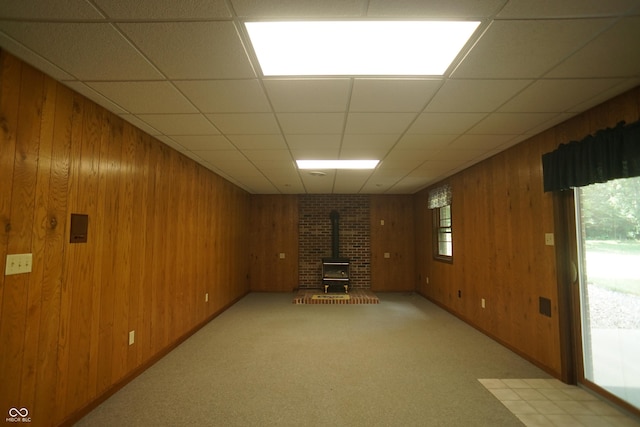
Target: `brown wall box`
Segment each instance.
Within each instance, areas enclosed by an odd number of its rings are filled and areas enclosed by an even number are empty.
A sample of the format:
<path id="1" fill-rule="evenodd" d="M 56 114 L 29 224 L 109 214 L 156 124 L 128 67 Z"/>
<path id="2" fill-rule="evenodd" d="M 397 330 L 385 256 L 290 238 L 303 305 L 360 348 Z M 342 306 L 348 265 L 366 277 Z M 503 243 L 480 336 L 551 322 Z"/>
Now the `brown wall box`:
<path id="1" fill-rule="evenodd" d="M 70 235 L 70 243 L 87 243 L 88 221 L 88 215 L 84 214 L 71 214 Z"/>

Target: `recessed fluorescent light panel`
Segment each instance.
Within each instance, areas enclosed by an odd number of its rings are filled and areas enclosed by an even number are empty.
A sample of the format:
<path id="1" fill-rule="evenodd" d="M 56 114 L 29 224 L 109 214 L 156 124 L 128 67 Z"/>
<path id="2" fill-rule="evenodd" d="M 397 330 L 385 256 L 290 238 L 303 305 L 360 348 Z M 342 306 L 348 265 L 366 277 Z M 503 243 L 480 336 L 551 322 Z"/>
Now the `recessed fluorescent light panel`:
<path id="1" fill-rule="evenodd" d="M 299 169 L 312 169 L 316 170 L 327 169 L 374 169 L 380 161 L 378 160 L 296 160 Z"/>
<path id="2" fill-rule="evenodd" d="M 323 76 L 358 75 L 443 75 L 479 25 L 478 21 L 318 21 L 288 22 L 247 22 L 246 27 L 264 75 L 269 76 Z"/>

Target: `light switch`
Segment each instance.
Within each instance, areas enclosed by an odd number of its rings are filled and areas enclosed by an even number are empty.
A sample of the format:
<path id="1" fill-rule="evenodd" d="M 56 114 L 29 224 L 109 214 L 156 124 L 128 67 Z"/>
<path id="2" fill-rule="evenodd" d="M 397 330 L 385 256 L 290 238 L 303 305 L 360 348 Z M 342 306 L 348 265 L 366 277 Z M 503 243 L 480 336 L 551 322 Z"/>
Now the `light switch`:
<path id="1" fill-rule="evenodd" d="M 285 253 L 279 253 L 279 258 L 281 259 L 285 259 Z"/>
<path id="2" fill-rule="evenodd" d="M 7 255 L 6 260 L 5 271 L 5 275 L 12 275 L 17 274 L 28 273 L 32 271 L 32 253 L 26 254 L 11 254 Z"/>
<path id="3" fill-rule="evenodd" d="M 384 254 L 384 258 L 390 258 L 390 253 L 386 252 Z"/>

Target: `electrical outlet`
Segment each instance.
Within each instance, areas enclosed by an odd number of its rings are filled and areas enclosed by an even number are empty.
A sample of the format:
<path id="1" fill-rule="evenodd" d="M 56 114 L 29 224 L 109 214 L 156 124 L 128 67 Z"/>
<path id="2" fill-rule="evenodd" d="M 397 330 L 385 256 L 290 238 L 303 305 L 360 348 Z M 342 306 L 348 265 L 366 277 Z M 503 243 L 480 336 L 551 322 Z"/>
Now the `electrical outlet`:
<path id="1" fill-rule="evenodd" d="M 32 271 L 32 253 L 26 254 L 11 254 L 7 255 L 6 260 L 5 271 L 5 275 L 12 275 L 17 274 L 28 273 Z"/>
<path id="2" fill-rule="evenodd" d="M 385 252 L 384 254 L 384 258 L 388 258 L 386 259 L 390 258 L 390 254 L 389 252 Z"/>
<path id="3" fill-rule="evenodd" d="M 554 234 L 552 233 L 545 233 L 545 244 L 549 246 L 554 246 Z"/>
<path id="4" fill-rule="evenodd" d="M 129 345 L 130 345 L 134 344 L 135 340 L 135 330 L 133 330 L 129 332 Z"/>
<path id="5" fill-rule="evenodd" d="M 285 259 L 286 256 L 285 253 L 279 253 L 279 258 L 281 259 Z"/>

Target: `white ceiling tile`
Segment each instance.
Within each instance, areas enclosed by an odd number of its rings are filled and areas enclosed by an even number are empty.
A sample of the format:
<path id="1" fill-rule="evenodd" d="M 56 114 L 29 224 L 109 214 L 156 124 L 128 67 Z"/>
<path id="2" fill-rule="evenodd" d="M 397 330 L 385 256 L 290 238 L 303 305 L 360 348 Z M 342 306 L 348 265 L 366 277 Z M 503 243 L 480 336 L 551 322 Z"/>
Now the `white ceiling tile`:
<path id="1" fill-rule="evenodd" d="M 488 150 L 478 149 L 454 149 L 446 148 L 433 154 L 429 161 L 435 162 L 448 161 L 458 163 L 456 164 L 461 165 L 485 153 Z"/>
<path id="2" fill-rule="evenodd" d="M 40 70 L 57 80 L 75 80 L 75 77 L 69 74 L 48 60 L 29 49 L 6 34 L 2 33 L 2 24 L 0 21 L 0 47 L 4 50 L 23 60 L 27 63 Z"/>
<path id="3" fill-rule="evenodd" d="M 241 150 L 244 149 L 286 149 L 287 147 L 286 143 L 282 135 L 266 135 L 257 134 L 253 135 L 229 135 L 229 139 L 233 144 L 236 147 Z"/>
<path id="4" fill-rule="evenodd" d="M 275 167 L 265 166 L 259 166 L 259 170 L 268 177 L 275 182 L 295 182 L 299 181 L 299 172 L 295 163 L 292 159 L 279 164 Z"/>
<path id="5" fill-rule="evenodd" d="M 98 20 L 105 18 L 89 1 L 83 0 L 50 1 L 34 0 L 5 0 L 0 3 L 0 19 L 36 19 L 59 20 Z"/>
<path id="6" fill-rule="evenodd" d="M 200 157 L 197 153 L 193 152 L 186 150 L 188 151 L 181 151 L 182 154 L 191 159 L 199 163 L 204 165 L 208 168 L 211 169 L 210 165 Z M 214 169 L 214 172 L 218 173 L 218 171 Z"/>
<path id="7" fill-rule="evenodd" d="M 168 82 L 164 81 L 155 81 L 151 82 L 89 82 L 86 84 L 124 109 L 133 114 L 146 113 L 152 114 L 157 113 L 197 113 L 197 109 L 172 85 Z"/>
<path id="8" fill-rule="evenodd" d="M 333 185 L 335 177 L 335 170 L 328 170 L 323 172 L 325 172 L 327 176 L 312 176 L 309 171 L 301 171 L 300 176 L 307 193 L 329 194 L 333 192 Z"/>
<path id="9" fill-rule="evenodd" d="M 451 134 L 437 135 L 439 134 L 405 134 L 400 140 L 394 148 L 399 150 L 422 149 L 429 149 L 431 150 L 441 148 L 447 145 L 457 137 L 457 135 Z"/>
<path id="10" fill-rule="evenodd" d="M 238 16 L 242 17 L 259 18 L 302 18 L 309 19 L 321 17 L 352 17 L 361 16 L 363 9 L 363 0 L 324 0 L 320 1 L 314 0 L 231 0 L 234 9 Z"/>
<path id="11" fill-rule="evenodd" d="M 640 49 L 637 42 L 640 38 L 640 15 L 620 20 L 611 28 L 604 32 L 549 73 L 546 77 L 579 77 L 583 78 L 598 77 L 637 77 L 640 73 Z M 619 40 L 627 40 L 629 43 L 620 43 Z"/>
<path id="12" fill-rule="evenodd" d="M 218 113 L 222 112 L 231 113 L 260 112 L 267 112 L 271 111 L 270 105 L 258 80 L 252 79 L 247 80 L 220 80 L 198 81 L 175 81 L 174 83 L 202 113 Z"/>
<path id="13" fill-rule="evenodd" d="M 260 134 L 279 134 L 280 130 L 273 114 L 269 113 L 246 113 L 242 114 L 207 114 L 206 116 L 214 122 L 215 124 L 223 133 L 232 135 L 235 134 L 241 135 Z"/>
<path id="14" fill-rule="evenodd" d="M 621 79 L 588 79 L 574 80 L 558 79 L 556 80 L 538 80 L 500 108 L 498 112 L 562 112 L 570 110 L 573 107 L 621 83 Z"/>
<path id="15" fill-rule="evenodd" d="M 429 178 L 419 177 L 406 177 L 396 183 L 392 188 L 394 194 L 412 194 L 419 189 L 427 187 L 431 183 L 435 181 Z"/>
<path id="16" fill-rule="evenodd" d="M 334 185 L 334 193 L 349 194 L 358 194 L 363 186 L 370 177 L 373 172 L 369 170 L 337 170 Z"/>
<path id="17" fill-rule="evenodd" d="M 361 147 L 357 148 L 342 148 L 340 151 L 339 159 L 346 160 L 378 160 L 384 158 L 388 154 L 389 150 L 377 147 Z"/>
<path id="18" fill-rule="evenodd" d="M 118 114 L 126 114 L 127 112 L 118 105 L 114 103 L 110 100 L 106 98 L 102 95 L 98 93 L 93 89 L 81 82 L 77 81 L 66 81 L 62 83 L 65 85 L 89 99 L 102 106 L 112 112 Z"/>
<path id="19" fill-rule="evenodd" d="M 111 111 L 166 144 L 250 193 L 281 194 L 316 193 L 409 194 L 445 178 L 640 84 L 640 3 L 636 0 L 542 0 L 535 2 L 524 0 L 184 0 L 142 0 L 135 2 L 108 0 L 63 1 L 11 0 L 0 3 L 0 46 Z M 444 77 L 351 76 L 296 78 L 262 78 L 243 24 L 244 20 L 286 19 L 378 19 L 481 19 L 480 27 Z M 329 171 L 322 179 L 297 170 L 293 159 L 364 158 L 382 158 L 376 170 L 359 173 Z"/>
<path id="20" fill-rule="evenodd" d="M 342 112 L 346 111 L 351 83 L 349 79 L 270 79 L 263 82 L 266 90 L 275 112 Z"/>
<path id="21" fill-rule="evenodd" d="M 368 194 L 378 194 L 383 193 L 391 188 L 400 180 L 406 175 L 406 171 L 402 170 L 397 170 L 396 174 L 382 175 L 379 173 L 381 169 L 377 169 L 371 176 L 369 180 L 363 185 L 361 192 Z M 389 168 L 385 171 L 391 171 Z"/>
<path id="22" fill-rule="evenodd" d="M 219 134 L 219 131 L 203 116 L 199 114 L 142 114 L 137 117 L 166 135 L 212 135 Z"/>
<path id="23" fill-rule="evenodd" d="M 20 39 L 22 44 L 31 49 L 47 60 L 60 65 L 61 69 L 80 80 L 132 80 L 159 79 L 163 76 L 147 62 L 131 44 L 128 40 L 118 33 L 111 24 L 101 23 L 54 23 L 18 22 L 1 22 L 0 29 L 12 37 Z"/>
<path id="24" fill-rule="evenodd" d="M 236 175 L 241 173 L 245 175 L 249 172 L 255 171 L 255 168 L 242 153 L 236 150 L 224 150 L 222 151 L 198 151 L 197 153 L 200 157 L 220 170 Z"/>
<path id="25" fill-rule="evenodd" d="M 303 150 L 313 148 L 323 148 L 338 151 L 341 143 L 341 134 L 322 134 L 316 135 L 312 134 L 304 135 L 287 135 L 286 137 L 289 148 L 296 150 Z"/>
<path id="26" fill-rule="evenodd" d="M 345 113 L 278 113 L 277 116 L 280 123 L 285 134 L 338 134 L 342 133 L 345 117 Z"/>
<path id="27" fill-rule="evenodd" d="M 177 151 L 184 153 L 189 150 L 184 147 L 171 138 L 163 135 L 157 135 L 159 136 L 155 136 L 155 139 L 167 145 Z M 198 157 L 198 161 L 200 160 Z"/>
<path id="28" fill-rule="evenodd" d="M 594 36 L 612 23 L 612 19 L 575 19 L 577 20 L 503 21 L 495 21 L 491 25 L 453 73 L 454 78 L 533 78 L 541 76 L 581 46 L 585 39 Z"/>
<path id="29" fill-rule="evenodd" d="M 526 0 L 509 0 L 496 17 L 503 19 L 560 18 L 579 18 L 602 17 L 613 16 L 627 12 L 638 4 L 637 0 L 565 0 L 561 1 L 553 0 L 538 0 L 534 1 Z"/>
<path id="30" fill-rule="evenodd" d="M 442 84 L 442 80 L 410 79 L 355 79 L 350 105 L 350 112 L 420 112 Z"/>
<path id="31" fill-rule="evenodd" d="M 305 193 L 305 190 L 301 180 L 298 179 L 296 182 L 288 182 L 290 181 L 282 182 L 277 180 L 275 181 L 271 180 L 281 194 L 301 194 Z M 262 193 L 265 194 L 267 193 Z"/>
<path id="32" fill-rule="evenodd" d="M 290 162 L 293 164 L 294 161 L 289 150 L 243 150 L 242 153 L 255 165 L 259 168 L 263 167 L 268 168 L 272 168 L 276 165 Z"/>
<path id="33" fill-rule="evenodd" d="M 256 77 L 242 43 L 233 22 L 184 22 L 126 23 L 118 24 L 121 29 L 144 54 L 170 79 L 235 79 Z"/>
<path id="34" fill-rule="evenodd" d="M 118 115 L 141 130 L 152 136 L 157 137 L 163 133 L 157 129 L 156 129 L 147 123 L 141 120 L 136 116 L 129 114 L 122 114 Z"/>
<path id="35" fill-rule="evenodd" d="M 446 134 L 456 134 L 463 133 L 485 117 L 486 113 L 423 113 L 415 121 L 408 131 L 409 134 L 435 134 L 439 135 Z"/>
<path id="36" fill-rule="evenodd" d="M 337 159 L 339 155 L 339 148 L 319 147 L 316 146 L 312 147 L 291 149 L 291 153 L 295 160 L 328 160 Z"/>
<path id="37" fill-rule="evenodd" d="M 506 134 L 511 134 L 511 135 L 524 133 L 531 129 L 544 123 L 558 115 L 554 113 L 493 113 L 469 130 L 469 134 L 489 134 L 493 135 Z"/>
<path id="38" fill-rule="evenodd" d="M 532 82 L 532 80 L 457 80 L 448 80 L 425 109 L 425 112 L 491 112 L 508 100 Z"/>
<path id="39" fill-rule="evenodd" d="M 466 18 L 479 18 L 488 17 L 498 12 L 505 2 L 504 0 L 432 0 L 428 1 L 420 0 L 399 0 L 394 1 L 382 0 L 370 0 L 367 15 L 372 16 L 403 17 L 410 17 L 414 19 L 418 17 L 455 19 Z"/>
<path id="40" fill-rule="evenodd" d="M 431 158 L 432 154 L 430 150 L 392 150 L 381 162 L 380 167 L 395 169 L 403 168 L 408 171 L 413 169 L 425 161 Z"/>
<path id="41" fill-rule="evenodd" d="M 231 150 L 234 149 L 233 145 L 222 135 L 177 135 L 170 137 L 188 150 L 193 151 Z"/>
<path id="42" fill-rule="evenodd" d="M 350 134 L 344 136 L 341 147 L 341 154 L 342 158 L 353 157 L 353 153 L 376 153 L 376 158 L 380 158 L 379 156 L 387 153 L 394 145 L 397 141 L 400 135 L 388 134 Z"/>
<path id="43" fill-rule="evenodd" d="M 506 143 L 518 135 L 501 134 L 497 135 L 463 135 L 447 146 L 446 149 L 461 150 L 492 150 Z"/>
<path id="44" fill-rule="evenodd" d="M 184 19 L 203 19 L 229 18 L 232 16 L 224 0 L 209 0 L 205 1 L 191 0 L 182 0 L 178 2 L 174 0 L 140 0 L 132 1 L 110 0 L 94 0 L 97 5 L 110 17 L 116 19 L 169 19 L 173 20 Z"/>
<path id="45" fill-rule="evenodd" d="M 585 111 L 610 99 L 622 93 L 640 85 L 640 78 L 634 78 L 632 79 L 625 79 L 619 84 L 607 90 L 601 92 L 584 102 L 573 106 L 569 111 L 576 112 L 580 112 Z"/>
<path id="46" fill-rule="evenodd" d="M 416 117 L 416 113 L 348 113 L 347 123 L 345 131 L 346 134 L 372 134 L 376 133 L 385 134 L 393 134 L 397 135 L 402 134 Z"/>
<path id="47" fill-rule="evenodd" d="M 548 120 L 544 121 L 533 127 L 527 130 L 523 135 L 530 137 L 537 134 L 542 132 L 554 126 L 567 120 L 576 115 L 576 113 L 561 113 L 553 116 Z M 520 142 L 526 138 L 518 139 L 520 140 L 512 140 L 509 145 L 513 145 L 516 142 Z M 507 148 L 506 144 L 502 147 Z"/>
<path id="48" fill-rule="evenodd" d="M 252 194 L 275 194 L 278 192 L 276 187 L 264 177 L 260 177 L 258 178 L 252 178 L 246 185 L 247 190 Z"/>
<path id="49" fill-rule="evenodd" d="M 430 160 L 425 162 L 417 168 L 412 171 L 408 176 L 419 176 L 429 178 L 435 178 L 440 176 L 460 166 L 463 162 L 456 160 Z"/>

